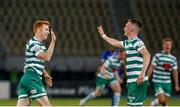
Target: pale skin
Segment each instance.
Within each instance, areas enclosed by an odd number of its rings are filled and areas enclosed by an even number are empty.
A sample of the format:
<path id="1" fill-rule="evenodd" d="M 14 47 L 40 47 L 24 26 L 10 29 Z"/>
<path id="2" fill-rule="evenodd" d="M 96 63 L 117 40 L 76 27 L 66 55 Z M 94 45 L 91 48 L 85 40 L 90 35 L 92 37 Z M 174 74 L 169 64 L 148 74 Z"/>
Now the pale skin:
<path id="1" fill-rule="evenodd" d="M 175 85 L 175 91 L 178 91 L 176 92 L 180 91 L 179 83 L 178 78 L 178 70 L 177 69 L 173 69 L 172 73 Z M 162 93 L 162 94 L 157 95 L 158 100 L 160 104 L 164 106 L 167 105 L 168 97 L 167 95 L 166 97 L 166 95 Z M 163 52 L 167 53 L 171 52 L 172 46 L 172 42 L 168 41 L 164 42 L 162 46 L 163 50 Z M 151 78 L 152 73 L 156 67 L 155 65 L 151 64 L 148 70 L 147 74 L 149 79 Z"/>
<path id="2" fill-rule="evenodd" d="M 53 31 L 51 29 L 51 42 L 47 50 L 48 51 L 42 52 L 41 52 L 36 56 L 39 58 L 45 61 L 50 61 L 51 58 L 53 53 L 56 40 L 56 37 Z M 48 36 L 50 32 L 49 31 L 49 26 L 45 24 L 40 27 L 36 29 L 38 30 L 35 33 L 35 37 L 40 41 L 47 40 Z M 38 98 L 36 100 L 40 106 L 52 106 L 47 96 L 42 96 L 44 97 Z M 30 106 L 31 102 L 29 98 L 21 98 L 23 99 L 18 99 L 17 106 Z M 48 72 L 44 70 L 43 73 L 43 74 L 45 78 L 45 80 L 48 86 L 51 87 L 52 85 L 52 77 L 47 73 Z"/>
<path id="3" fill-rule="evenodd" d="M 147 49 L 145 47 L 141 49 L 140 52 L 142 54 L 144 62 L 143 60 L 143 66 L 141 74 L 138 76 L 137 83 L 139 85 L 143 84 L 144 81 L 144 77 L 150 61 L 150 55 Z M 128 39 L 131 39 L 137 37 L 140 29 L 132 23 L 131 22 L 127 22 L 124 28 L 124 35 L 127 36 Z M 115 47 L 123 48 L 123 47 L 120 42 L 120 41 L 109 37 L 105 34 L 103 29 L 102 26 L 98 26 L 97 28 L 100 36 L 101 37 L 107 42 L 111 45 Z"/>

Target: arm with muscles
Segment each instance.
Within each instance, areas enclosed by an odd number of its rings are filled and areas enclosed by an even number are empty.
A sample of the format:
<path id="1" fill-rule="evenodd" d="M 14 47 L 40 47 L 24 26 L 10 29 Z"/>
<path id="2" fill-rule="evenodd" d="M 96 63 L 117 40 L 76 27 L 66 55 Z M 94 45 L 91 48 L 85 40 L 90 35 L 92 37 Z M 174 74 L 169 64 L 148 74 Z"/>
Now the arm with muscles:
<path id="1" fill-rule="evenodd" d="M 154 71 L 155 67 L 153 64 L 151 64 L 147 72 L 148 79 L 150 79 L 153 71 Z"/>
<path id="2" fill-rule="evenodd" d="M 36 56 L 43 60 L 48 61 L 50 61 L 51 57 L 53 53 L 56 39 L 54 32 L 52 30 L 51 35 L 52 33 L 51 38 L 51 42 L 47 50 L 48 51 L 42 52 L 41 52 Z"/>
<path id="3" fill-rule="evenodd" d="M 114 70 L 113 70 L 116 78 L 121 85 L 123 83 L 123 79 L 120 78 L 118 72 L 118 70 L 116 69 Z"/>
<path id="4" fill-rule="evenodd" d="M 144 77 L 147 69 L 149 65 L 150 59 L 150 55 L 147 49 L 145 47 L 141 49 L 140 52 L 142 54 L 143 58 L 143 65 L 142 70 L 139 76 L 138 75 L 137 84 L 142 84 L 144 81 Z"/>
<path id="5" fill-rule="evenodd" d="M 175 84 L 175 91 L 180 91 L 179 82 L 178 76 L 178 72 L 177 69 L 174 69 L 173 72 L 173 77 Z"/>
<path id="6" fill-rule="evenodd" d="M 103 26 L 98 26 L 97 28 L 100 35 L 103 39 L 111 45 L 115 47 L 121 47 L 119 48 L 123 47 L 121 44 L 121 42 L 115 39 L 109 37 L 105 35 L 104 31 L 102 27 Z"/>
<path id="7" fill-rule="evenodd" d="M 47 85 L 50 87 L 51 87 L 53 83 L 52 82 L 52 78 L 45 69 L 44 71 L 43 69 L 43 74 Z"/>

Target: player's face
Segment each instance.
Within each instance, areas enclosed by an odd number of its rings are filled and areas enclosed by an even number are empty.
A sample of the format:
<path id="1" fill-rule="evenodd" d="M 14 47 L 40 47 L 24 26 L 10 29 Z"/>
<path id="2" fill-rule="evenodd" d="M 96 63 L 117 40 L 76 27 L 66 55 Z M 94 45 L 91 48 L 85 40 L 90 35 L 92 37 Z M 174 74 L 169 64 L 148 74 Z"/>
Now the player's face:
<path id="1" fill-rule="evenodd" d="M 133 26 L 131 22 L 127 22 L 124 28 L 124 35 L 127 36 L 131 33 L 130 32 L 134 31 L 133 30 Z"/>
<path id="2" fill-rule="evenodd" d="M 42 40 L 46 40 L 48 38 L 49 32 L 49 26 L 44 24 L 41 28 Z"/>
<path id="3" fill-rule="evenodd" d="M 163 51 L 166 52 L 170 52 L 172 48 L 172 43 L 173 42 L 167 41 L 163 43 Z"/>

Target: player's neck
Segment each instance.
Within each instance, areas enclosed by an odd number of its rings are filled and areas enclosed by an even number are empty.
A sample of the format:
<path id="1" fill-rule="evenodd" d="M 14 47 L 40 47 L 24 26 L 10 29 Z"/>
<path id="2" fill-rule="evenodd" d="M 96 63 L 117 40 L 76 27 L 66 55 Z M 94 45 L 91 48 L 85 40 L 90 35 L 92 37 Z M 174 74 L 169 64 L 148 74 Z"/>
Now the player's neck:
<path id="1" fill-rule="evenodd" d="M 162 53 L 169 54 L 171 53 L 163 50 L 162 49 Z"/>
<path id="2" fill-rule="evenodd" d="M 42 40 L 40 36 L 41 35 L 35 34 L 35 38 L 39 41 L 41 42 Z"/>
<path id="3" fill-rule="evenodd" d="M 128 36 L 128 40 L 130 40 L 134 38 L 138 37 L 137 34 L 132 34 Z"/>

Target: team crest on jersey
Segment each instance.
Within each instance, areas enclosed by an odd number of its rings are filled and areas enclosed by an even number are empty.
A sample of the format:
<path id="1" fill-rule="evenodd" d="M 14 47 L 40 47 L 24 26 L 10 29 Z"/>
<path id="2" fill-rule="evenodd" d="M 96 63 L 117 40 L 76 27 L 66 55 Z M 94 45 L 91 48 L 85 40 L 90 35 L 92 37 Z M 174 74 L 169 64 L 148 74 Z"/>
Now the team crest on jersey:
<path id="1" fill-rule="evenodd" d="M 36 94 L 37 92 L 37 90 L 35 89 L 31 90 L 30 91 L 31 94 Z"/>
<path id="2" fill-rule="evenodd" d="M 127 48 L 132 47 L 132 46 L 131 42 L 130 44 L 126 45 Z"/>
<path id="3" fill-rule="evenodd" d="M 165 70 L 165 71 L 169 71 L 171 66 L 169 65 L 171 64 L 165 63 L 164 62 L 163 67 Z"/>

